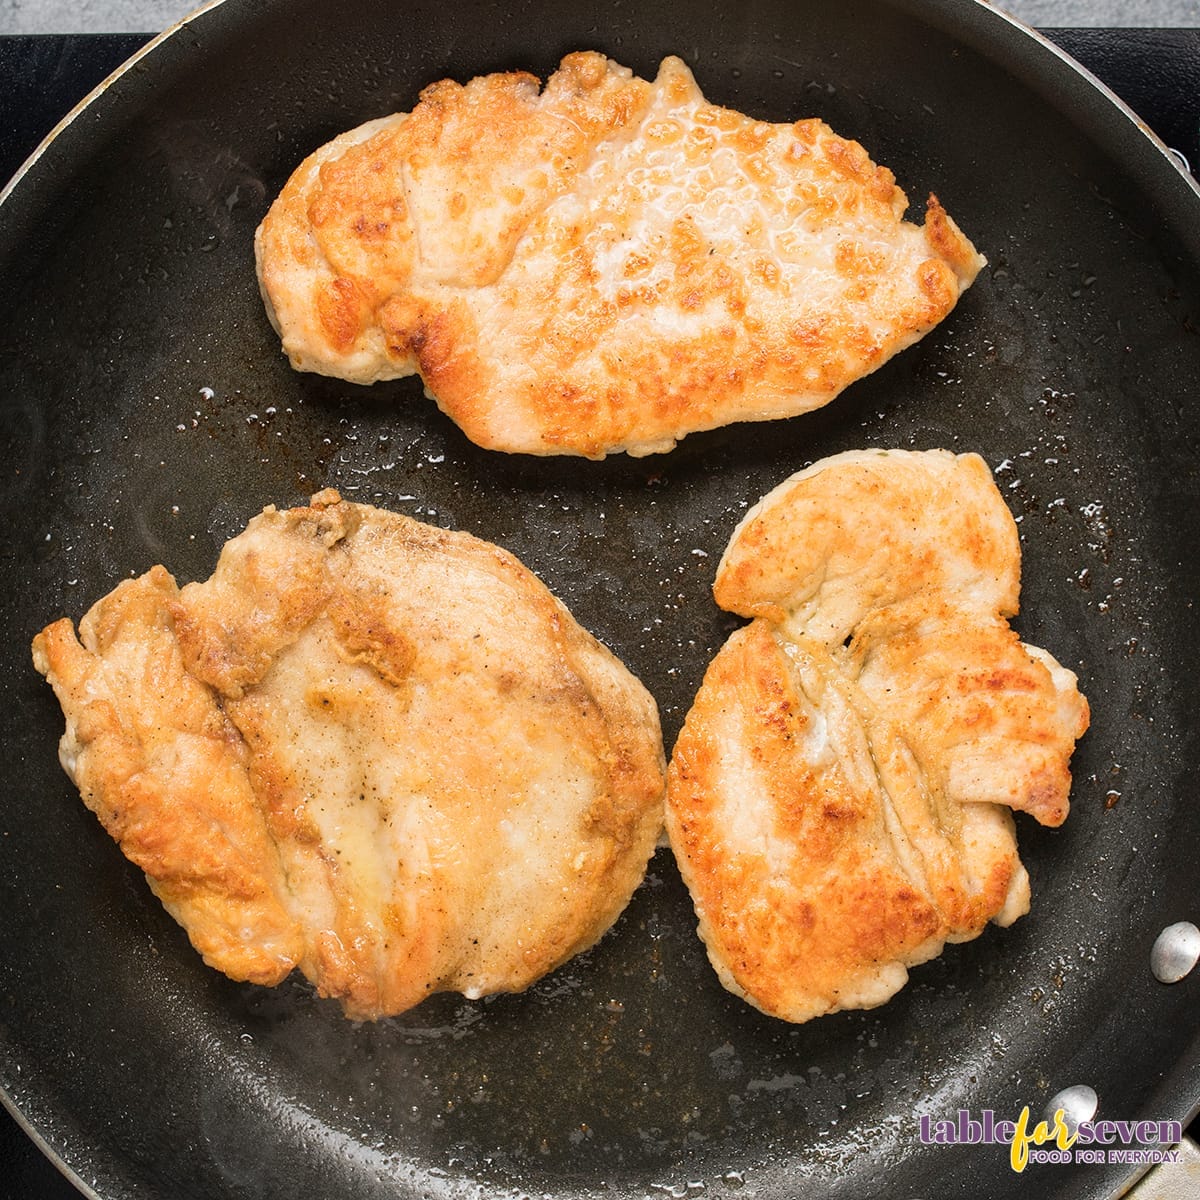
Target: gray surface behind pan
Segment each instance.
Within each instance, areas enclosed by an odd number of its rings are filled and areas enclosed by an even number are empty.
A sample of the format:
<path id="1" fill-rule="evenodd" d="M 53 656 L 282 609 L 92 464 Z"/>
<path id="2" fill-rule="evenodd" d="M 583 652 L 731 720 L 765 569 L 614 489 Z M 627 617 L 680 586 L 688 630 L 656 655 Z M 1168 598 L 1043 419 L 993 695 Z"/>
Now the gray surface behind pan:
<path id="1" fill-rule="evenodd" d="M 187 0 L 7 0 L 0 8 L 0 33 L 158 32 L 188 14 L 194 6 Z M 1195 0 L 1061 0 L 1010 0 L 999 6 L 1031 26 L 1050 27 L 1146 27 L 1175 28 L 1200 26 L 1200 4 Z"/>

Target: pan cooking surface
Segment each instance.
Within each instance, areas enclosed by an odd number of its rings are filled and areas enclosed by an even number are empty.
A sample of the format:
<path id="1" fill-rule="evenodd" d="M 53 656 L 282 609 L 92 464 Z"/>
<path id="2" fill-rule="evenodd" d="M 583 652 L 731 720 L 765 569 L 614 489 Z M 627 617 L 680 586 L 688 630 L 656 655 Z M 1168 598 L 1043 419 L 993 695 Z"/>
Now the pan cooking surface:
<path id="1" fill-rule="evenodd" d="M 64 131 L 0 208 L 0 430 L 5 514 L 4 759 L 10 779 L 0 837 L 3 1087 L 56 1153 L 102 1197 L 467 1196 L 1104 1196 L 1117 1191 L 1129 1168 L 1042 1166 L 1011 1174 L 1005 1147 L 921 1147 L 917 1118 L 991 1109 L 1008 1120 L 1071 1084 L 1093 1085 L 1107 1118 L 1186 1118 L 1198 1097 L 1194 980 L 1169 989 L 1150 976 L 1148 950 L 1164 924 L 1195 917 L 1197 569 L 1188 528 L 1199 498 L 1200 250 L 1197 194 L 1114 107 L 1043 48 L 986 9 L 959 3 L 760 3 L 744 6 L 526 5 L 507 18 L 485 1 L 445 8 L 227 0 L 157 46 Z M 640 677 L 659 700 L 669 749 L 709 659 L 737 622 L 716 610 L 709 591 L 716 562 L 744 509 L 790 473 L 830 453 L 869 445 L 981 452 L 1020 523 L 1024 556 L 1021 634 L 1078 671 L 1094 720 L 1074 759 L 1073 815 L 1059 832 L 1017 819 L 1034 895 L 1031 915 L 927 963 L 888 1006 L 791 1027 L 764 1017 L 721 990 L 694 933 L 694 916 L 668 851 L 659 851 L 629 910 L 599 945 L 523 994 L 474 1002 L 438 996 L 402 1018 L 355 1026 L 297 980 L 269 992 L 209 972 L 81 802 L 54 759 L 62 715 L 29 661 L 28 638 L 57 615 L 77 617 L 119 580 L 162 561 L 182 582 L 210 574 L 220 545 L 266 504 L 294 505 L 321 487 L 490 539 L 517 553 Z M 690 436 L 672 455 L 591 463 L 498 456 L 472 447 L 410 380 L 363 389 L 290 371 L 261 309 L 252 267 L 251 234 L 291 169 L 313 147 L 366 118 L 410 107 L 424 83 L 515 66 L 548 74 L 564 51 L 596 47 L 648 76 L 667 52 L 684 56 L 709 98 L 775 120 L 819 115 L 893 169 L 916 206 L 933 189 L 990 261 L 945 325 L 823 410 L 795 420 Z"/>

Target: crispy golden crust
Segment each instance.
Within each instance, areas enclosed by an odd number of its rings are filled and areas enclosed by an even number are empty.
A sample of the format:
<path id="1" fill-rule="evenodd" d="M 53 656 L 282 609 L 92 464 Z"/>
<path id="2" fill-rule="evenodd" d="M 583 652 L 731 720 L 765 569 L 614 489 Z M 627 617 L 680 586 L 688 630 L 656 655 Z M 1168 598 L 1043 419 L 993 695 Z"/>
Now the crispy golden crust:
<path id="1" fill-rule="evenodd" d="M 683 62 L 668 57 L 653 84 L 595 53 L 569 54 L 541 92 L 534 77 L 519 72 L 431 85 L 412 112 L 376 121 L 321 148 L 298 168 L 264 220 L 256 240 L 259 275 L 269 311 L 294 366 L 365 383 L 420 372 L 428 391 L 471 439 L 488 448 L 538 454 L 666 451 L 687 433 L 736 421 L 777 418 L 815 409 L 944 319 L 984 262 L 932 195 L 923 228 L 902 220 L 908 202 L 890 172 L 816 119 L 773 125 L 706 103 Z"/>
<path id="2" fill-rule="evenodd" d="M 667 830 L 694 901 L 710 958 L 726 986 L 772 1015 L 799 1022 L 837 1009 L 880 1005 L 904 984 L 908 968 L 940 952 L 944 943 L 976 937 L 990 920 L 1007 925 L 1028 908 L 1028 879 L 1018 857 L 1011 808 L 1028 811 L 1044 824 L 1057 825 L 1067 816 L 1071 750 L 1088 725 L 1088 709 L 1072 675 L 1043 651 L 1022 645 L 1004 617 L 1016 611 L 1020 556 L 1015 527 L 981 459 L 937 452 L 855 452 L 822 461 L 770 493 L 740 524 L 718 570 L 715 592 L 721 605 L 756 618 L 732 636 L 710 666 L 672 755 L 668 773 Z"/>
<path id="3" fill-rule="evenodd" d="M 306 508 L 265 512 L 225 547 L 212 579 L 178 590 L 162 567 L 117 588 L 82 620 L 78 642 L 68 621 L 56 622 L 34 640 L 35 663 L 53 684 L 68 718 L 62 758 L 88 804 L 139 866 L 210 964 L 237 978 L 274 984 L 296 966 L 355 1018 L 401 1012 L 435 990 L 458 990 L 472 996 L 522 988 L 596 940 L 614 921 L 640 880 L 661 825 L 662 751 L 656 708 L 641 686 L 514 557 L 486 543 L 323 493 Z"/>
<path id="4" fill-rule="evenodd" d="M 818 637 L 842 642 L 870 612 L 919 596 L 946 592 L 981 610 L 1016 615 L 1019 595 L 1019 544 L 1014 521 L 997 494 L 986 464 L 976 455 L 864 451 L 832 456 L 789 478 L 752 507 L 733 534 L 718 567 L 713 592 L 720 607 L 747 617 L 764 616 L 778 623 L 793 615 Z"/>
<path id="5" fill-rule="evenodd" d="M 128 857 L 144 871 L 160 900 L 187 928 L 193 943 L 206 961 L 237 979 L 276 984 L 292 970 L 302 953 L 303 935 L 287 909 L 287 888 L 274 843 L 248 783 L 248 748 L 212 693 L 186 670 L 172 628 L 171 609 L 179 596 L 173 578 L 160 566 L 138 579 L 124 582 L 81 620 L 78 641 L 70 621 L 58 620 L 33 639 L 34 665 L 52 683 L 68 720 L 59 755 L 86 803 Z"/>

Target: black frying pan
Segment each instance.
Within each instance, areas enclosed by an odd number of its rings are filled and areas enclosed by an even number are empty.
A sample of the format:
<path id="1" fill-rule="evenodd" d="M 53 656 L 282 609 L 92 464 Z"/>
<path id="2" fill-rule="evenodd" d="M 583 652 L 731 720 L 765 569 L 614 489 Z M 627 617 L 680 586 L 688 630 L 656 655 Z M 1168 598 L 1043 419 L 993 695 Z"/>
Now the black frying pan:
<path id="1" fill-rule="evenodd" d="M 1135 122 L 1049 49 L 985 6 L 961 0 L 755 0 L 754 4 L 490 3 L 384 5 L 366 0 L 225 0 L 153 47 L 64 129 L 0 205 L 0 428 L 5 537 L 3 764 L 10 780 L 0 832 L 0 1085 L 54 1154 L 104 1198 L 554 1196 L 1095 1197 L 1116 1195 L 1135 1167 L 1078 1165 L 1009 1170 L 1005 1148 L 921 1147 L 918 1116 L 1039 1110 L 1064 1085 L 1091 1084 L 1107 1117 L 1187 1119 L 1200 1097 L 1195 978 L 1170 988 L 1151 978 L 1147 951 L 1164 924 L 1197 915 L 1197 585 L 1191 524 L 1200 488 L 1200 196 Z M 666 851 L 610 936 L 526 994 L 475 1003 L 438 996 L 403 1018 L 353 1026 L 298 981 L 267 992 L 210 973 L 81 803 L 54 761 L 61 714 L 28 660 L 28 638 L 50 618 L 82 611 L 119 579 L 163 561 L 183 580 L 209 574 L 219 545 L 266 503 L 293 504 L 321 486 L 484 536 L 515 550 L 659 697 L 669 744 L 711 655 L 732 627 L 708 596 L 714 562 L 745 505 L 811 459 L 862 445 L 975 449 L 986 456 L 1022 525 L 1025 561 L 1021 633 L 1079 671 L 1094 719 L 1075 760 L 1074 814 L 1057 833 L 1018 822 L 1035 895 L 1030 916 L 926 964 L 888 1006 L 790 1028 L 723 993 L 705 962 L 686 895 Z M 666 52 L 685 56 L 709 97 L 775 120 L 815 114 L 866 145 L 918 200 L 933 188 L 992 261 L 944 327 L 822 411 L 793 421 L 692 436 L 671 456 L 596 464 L 493 456 L 471 446 L 408 381 L 363 390 L 289 371 L 259 306 L 249 253 L 252 231 L 291 168 L 315 145 L 370 116 L 409 107 L 424 82 L 517 66 L 546 74 L 565 50 L 598 47 L 647 75 Z"/>

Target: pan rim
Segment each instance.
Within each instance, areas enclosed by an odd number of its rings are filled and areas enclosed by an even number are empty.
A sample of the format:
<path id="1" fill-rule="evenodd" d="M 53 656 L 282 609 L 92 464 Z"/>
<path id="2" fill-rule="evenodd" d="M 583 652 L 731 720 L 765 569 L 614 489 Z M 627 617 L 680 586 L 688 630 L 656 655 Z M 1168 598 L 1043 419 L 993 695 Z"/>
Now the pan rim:
<path id="1" fill-rule="evenodd" d="M 1031 40 L 1104 97 L 1160 154 L 1189 187 L 1195 196 L 1200 200 L 1200 180 L 1184 169 L 1173 156 L 1170 148 L 1122 98 L 1092 72 L 1044 34 L 987 0 L 968 0 L 976 12 L 987 12 L 986 20 L 995 18 Z M 226 4 L 228 0 L 207 0 L 149 41 L 96 86 L 61 118 L 30 154 L 0 191 L 0 207 L 6 202 L 21 182 L 63 132 L 116 82 L 161 45 L 210 12 Z"/>
<path id="2" fill-rule="evenodd" d="M 105 1200 L 104 1196 L 87 1183 L 64 1159 L 60 1153 L 31 1121 L 12 1098 L 6 1085 L 0 1081 L 0 1103 L 21 1130 L 38 1148 L 63 1177 L 76 1187 L 87 1200 Z"/>
<path id="3" fill-rule="evenodd" d="M 1136 111 L 1091 71 L 1038 29 L 1028 25 L 992 4 L 990 0 L 972 0 L 979 7 L 986 8 L 1000 19 L 1032 39 L 1099 92 L 1152 144 L 1183 179 L 1198 199 L 1200 199 L 1200 181 L 1180 164 L 1165 141 L 1138 115 Z"/>
<path id="4" fill-rule="evenodd" d="M 42 140 L 0 192 L 0 220 L 3 214 L 2 206 L 9 200 L 63 132 L 86 111 L 106 94 L 110 87 L 171 38 L 175 37 L 208 12 L 224 5 L 227 0 L 209 0 L 146 43 L 69 111 Z M 977 15 L 982 8 L 990 15 L 981 19 L 989 21 L 994 17 L 1050 52 L 1052 57 L 1101 94 L 1167 161 L 1175 172 L 1183 176 L 1192 194 L 1200 199 L 1200 182 L 1181 167 L 1172 156 L 1169 148 L 1123 100 L 1093 74 L 1043 34 L 985 0 L 972 0 Z M 24 1131 L 67 1179 L 92 1200 L 102 1200 L 102 1194 L 87 1184 L 49 1143 L 14 1101 L 6 1084 L 0 1079 L 0 1101 Z M 1190 1113 L 1193 1118 L 1200 1107 L 1200 1095 L 1191 1104 Z M 947 7 L 934 0 L 931 7 Z M 898 7 L 896 0 L 884 1 Z M 967 22 L 970 17 L 956 18 Z"/>
<path id="5" fill-rule="evenodd" d="M 0 207 L 6 202 L 27 175 L 64 131 L 108 91 L 110 87 L 166 41 L 178 34 L 199 17 L 224 4 L 227 0 L 208 0 L 152 38 L 94 87 L 65 114 L 43 138 L 0 190 Z"/>

